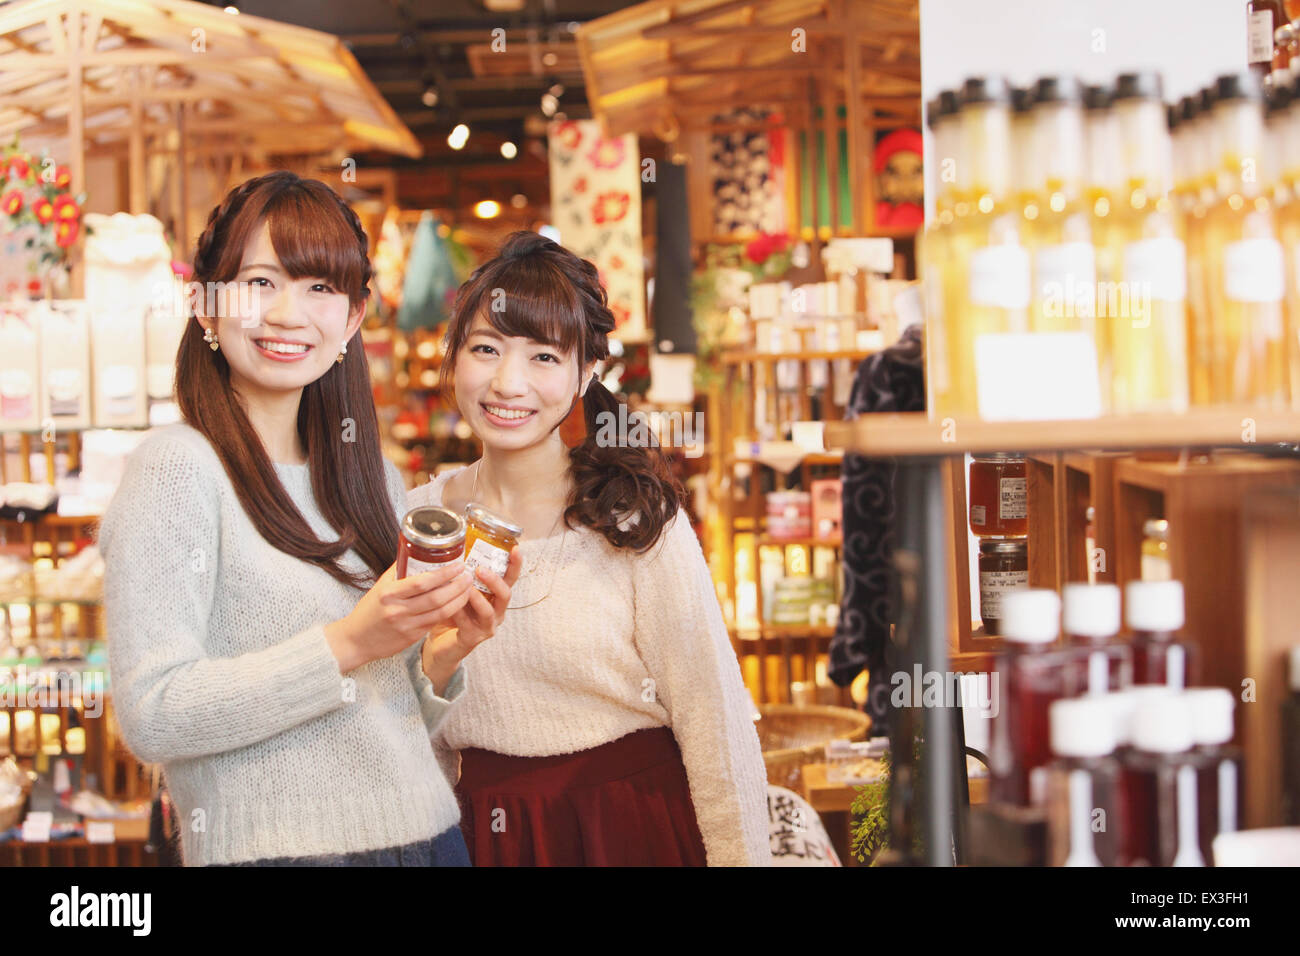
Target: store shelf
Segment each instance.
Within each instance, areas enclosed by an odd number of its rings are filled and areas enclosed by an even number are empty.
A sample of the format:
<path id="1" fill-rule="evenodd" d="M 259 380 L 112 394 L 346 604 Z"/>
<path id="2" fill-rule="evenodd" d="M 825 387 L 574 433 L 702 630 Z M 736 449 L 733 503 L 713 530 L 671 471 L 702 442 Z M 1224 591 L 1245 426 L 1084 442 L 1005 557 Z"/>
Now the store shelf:
<path id="1" fill-rule="evenodd" d="M 972 418 L 930 419 L 926 413 L 868 414 L 847 422 L 827 422 L 825 432 L 826 445 L 865 455 L 882 456 L 936 456 L 985 451 L 1061 451 L 1083 449 L 1126 449 L 1202 447 L 1237 447 L 1254 450 L 1264 444 L 1300 442 L 1300 412 L 1271 410 L 1244 405 L 1193 409 L 1182 415 L 1132 415 L 1058 421 L 990 422 Z"/>
<path id="2" fill-rule="evenodd" d="M 760 535 L 757 540 L 758 546 L 783 546 L 798 545 L 814 547 L 824 547 L 841 548 L 842 540 L 839 536 L 828 538 L 806 537 L 786 538 L 767 535 Z"/>
<path id="3" fill-rule="evenodd" d="M 809 466 L 820 465 L 841 465 L 843 461 L 843 451 L 828 451 L 819 453 L 808 453 L 801 459 L 800 464 Z M 747 456 L 734 457 L 728 456 L 726 460 L 727 467 L 733 467 L 740 464 L 757 465 L 776 467 L 758 458 Z"/>
<path id="4" fill-rule="evenodd" d="M 777 353 L 755 352 L 743 352 L 723 353 L 721 359 L 724 365 L 733 365 L 760 362 L 771 364 L 781 361 L 833 360 L 844 359 L 859 361 L 873 354 L 876 350 L 858 350 L 815 351 L 789 351 Z"/>
<path id="5" fill-rule="evenodd" d="M 831 639 L 834 635 L 836 628 L 824 625 L 782 625 L 766 624 L 759 627 L 729 628 L 730 634 L 741 640 L 797 638 Z"/>

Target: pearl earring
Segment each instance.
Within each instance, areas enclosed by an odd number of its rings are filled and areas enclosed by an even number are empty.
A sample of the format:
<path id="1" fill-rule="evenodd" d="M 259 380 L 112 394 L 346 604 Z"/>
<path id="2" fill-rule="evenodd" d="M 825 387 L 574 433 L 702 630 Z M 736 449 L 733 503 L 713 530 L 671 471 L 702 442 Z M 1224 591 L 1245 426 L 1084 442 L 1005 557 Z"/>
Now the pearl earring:
<path id="1" fill-rule="evenodd" d="M 347 352 L 346 343 L 345 341 L 341 346 L 341 350 L 339 354 L 336 359 L 336 363 L 340 364 L 343 362 Z"/>
<path id="2" fill-rule="evenodd" d="M 209 344 L 210 348 L 215 352 L 219 347 L 219 345 L 216 334 L 214 329 L 209 327 L 205 329 L 203 338 L 204 342 Z"/>

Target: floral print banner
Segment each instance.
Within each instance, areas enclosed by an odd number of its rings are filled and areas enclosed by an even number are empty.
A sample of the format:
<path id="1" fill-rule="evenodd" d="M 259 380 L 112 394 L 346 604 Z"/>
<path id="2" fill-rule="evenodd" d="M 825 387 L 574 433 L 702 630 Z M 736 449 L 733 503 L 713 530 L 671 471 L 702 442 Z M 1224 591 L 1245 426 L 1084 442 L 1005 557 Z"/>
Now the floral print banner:
<path id="1" fill-rule="evenodd" d="M 591 120 L 552 122 L 549 131 L 549 153 L 552 224 L 559 232 L 561 245 L 596 265 L 616 319 L 615 337 L 629 341 L 643 338 L 646 330 L 644 273 L 642 265 L 640 163 L 636 135 L 628 134 L 615 138 L 604 138 L 598 122 Z"/>

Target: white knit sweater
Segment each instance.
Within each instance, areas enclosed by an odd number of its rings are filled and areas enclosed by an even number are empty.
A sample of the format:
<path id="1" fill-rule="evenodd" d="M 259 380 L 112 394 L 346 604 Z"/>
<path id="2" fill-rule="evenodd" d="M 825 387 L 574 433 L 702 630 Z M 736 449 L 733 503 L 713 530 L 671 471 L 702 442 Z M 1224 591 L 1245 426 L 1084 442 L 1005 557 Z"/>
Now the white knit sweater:
<path id="1" fill-rule="evenodd" d="M 143 761 L 161 763 L 180 818 L 185 864 L 200 865 L 289 856 L 316 856 L 404 845 L 432 837 L 459 823 L 459 807 L 430 747 L 430 734 L 465 686 L 461 669 L 440 699 L 419 667 L 419 643 L 400 655 L 367 663 L 344 676 L 325 639 L 324 624 L 348 615 L 363 593 L 276 549 L 261 537 L 242 507 L 216 453 L 202 434 L 184 424 L 158 429 L 133 454 L 98 535 L 106 561 L 105 600 L 114 707 L 127 745 Z M 308 466 L 276 465 L 279 479 L 322 541 L 338 538 L 314 504 Z M 393 512 L 405 513 L 405 488 L 395 467 L 386 465 Z M 343 558 L 350 571 L 365 565 L 351 550 Z"/>
<path id="2" fill-rule="evenodd" d="M 434 736 L 435 747 L 451 750 L 474 747 L 509 755 L 548 756 L 587 750 L 643 728 L 670 727 L 680 747 L 709 865 L 770 865 L 765 769 L 748 696 L 699 543 L 684 512 L 679 512 L 650 551 L 642 555 L 612 547 L 606 538 L 586 527 L 520 543 L 524 566 L 512 594 L 512 606 L 546 598 L 532 607 L 510 607 L 493 637 L 476 648 L 463 663 L 471 689 L 446 716 Z M 409 506 L 439 504 L 453 469 L 409 493 Z"/>

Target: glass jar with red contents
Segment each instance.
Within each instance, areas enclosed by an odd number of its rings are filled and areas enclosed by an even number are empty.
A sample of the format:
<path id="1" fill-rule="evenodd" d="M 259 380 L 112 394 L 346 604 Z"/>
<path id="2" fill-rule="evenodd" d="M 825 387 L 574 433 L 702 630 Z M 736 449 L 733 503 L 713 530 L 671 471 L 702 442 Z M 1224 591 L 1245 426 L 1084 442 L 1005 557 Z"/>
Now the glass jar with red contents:
<path id="1" fill-rule="evenodd" d="M 1018 536 L 1026 534 L 1028 526 L 1026 461 L 1023 453 L 994 452 L 975 455 L 969 467 L 969 522 L 972 533 L 978 536 Z"/>
<path id="2" fill-rule="evenodd" d="M 434 569 L 462 557 L 465 543 L 466 525 L 462 517 L 449 509 L 438 506 L 421 506 L 408 511 L 401 522 L 396 564 L 396 577 L 400 579 Z"/>

